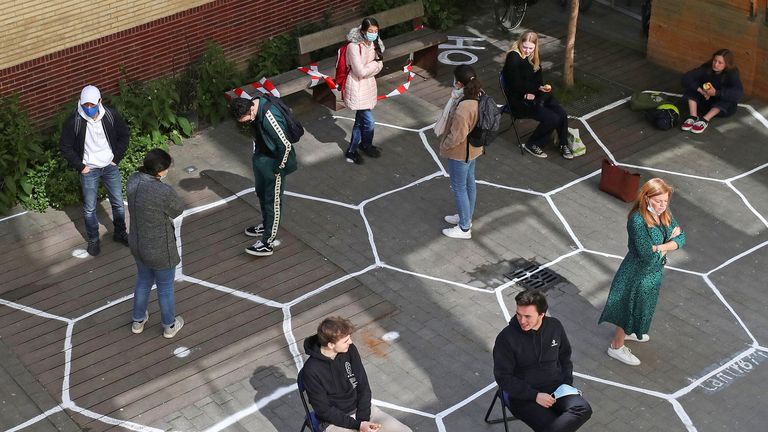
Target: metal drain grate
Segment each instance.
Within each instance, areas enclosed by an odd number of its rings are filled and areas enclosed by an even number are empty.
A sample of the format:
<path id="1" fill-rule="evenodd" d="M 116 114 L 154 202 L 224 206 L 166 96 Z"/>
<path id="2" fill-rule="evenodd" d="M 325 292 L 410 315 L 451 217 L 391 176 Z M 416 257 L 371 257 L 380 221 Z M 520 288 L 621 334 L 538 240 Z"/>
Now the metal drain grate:
<path id="1" fill-rule="evenodd" d="M 523 259 L 519 259 L 512 262 L 512 271 L 504 274 L 505 277 L 511 280 L 517 279 L 516 284 L 527 290 L 537 290 L 546 291 L 555 285 L 559 282 L 564 280 L 561 276 L 547 268 L 541 268 L 540 264 Z"/>

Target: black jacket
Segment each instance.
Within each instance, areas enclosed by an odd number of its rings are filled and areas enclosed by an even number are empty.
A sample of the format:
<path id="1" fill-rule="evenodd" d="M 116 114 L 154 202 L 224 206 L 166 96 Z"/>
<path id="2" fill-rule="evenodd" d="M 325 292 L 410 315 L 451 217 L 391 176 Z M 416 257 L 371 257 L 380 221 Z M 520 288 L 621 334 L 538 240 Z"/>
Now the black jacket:
<path id="1" fill-rule="evenodd" d="M 501 389 L 508 392 L 511 399 L 534 400 L 538 392 L 550 394 L 562 383 L 571 385 L 573 381 L 571 355 L 571 347 L 562 325 L 557 319 L 545 316 L 539 329 L 524 332 L 514 316 L 510 322 L 497 336 L 493 350 L 494 368 L 495 379 Z"/>
<path id="2" fill-rule="evenodd" d="M 513 51 L 507 54 L 503 69 L 504 83 L 507 97 L 513 114 L 517 117 L 527 117 L 531 115 L 535 101 L 528 101 L 524 99 L 524 95 L 528 93 L 534 94 L 538 98 L 542 97 L 542 93 L 539 89 L 543 84 L 542 68 L 534 72 L 533 66 L 527 59 L 523 59 L 517 52 Z"/>
<path id="3" fill-rule="evenodd" d="M 309 356 L 302 370 L 305 385 L 310 402 L 320 420 L 344 428 L 358 430 L 362 421 L 369 421 L 371 413 L 371 393 L 367 377 L 359 353 L 354 345 L 350 345 L 348 352 L 339 354 L 332 360 L 321 353 L 319 343 L 316 335 L 305 339 L 304 346 L 305 351 Z M 355 413 L 355 419 L 349 415 Z"/>
<path id="4" fill-rule="evenodd" d="M 716 74 L 712 69 L 711 63 L 705 63 L 699 67 L 689 71 L 682 77 L 682 84 L 686 91 L 695 91 L 705 83 L 709 82 L 716 89 L 716 93 L 714 97 L 736 105 L 743 95 L 743 86 L 741 82 L 738 69 L 733 69 Z"/>
<path id="5" fill-rule="evenodd" d="M 82 118 L 76 109 L 67 119 L 64 123 L 61 132 L 60 145 L 61 153 L 71 167 L 79 172 L 85 168 L 83 161 L 84 151 L 85 133 L 87 125 L 86 120 Z M 113 162 L 118 165 L 126 153 L 130 136 L 130 131 L 127 125 L 118 113 L 114 110 L 102 105 L 106 112 L 102 118 L 102 123 L 113 154 Z"/>

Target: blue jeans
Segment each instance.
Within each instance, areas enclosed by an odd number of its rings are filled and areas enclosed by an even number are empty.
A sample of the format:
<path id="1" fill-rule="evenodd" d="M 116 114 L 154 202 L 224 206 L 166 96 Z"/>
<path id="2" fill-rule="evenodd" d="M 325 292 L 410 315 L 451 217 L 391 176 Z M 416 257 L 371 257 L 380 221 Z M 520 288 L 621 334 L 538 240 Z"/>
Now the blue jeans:
<path id="1" fill-rule="evenodd" d="M 99 184 L 99 180 L 102 179 L 112 208 L 113 221 L 115 234 L 126 232 L 125 217 L 125 212 L 123 202 L 121 177 L 119 169 L 117 166 L 111 164 L 103 168 L 91 168 L 89 172 L 85 174 L 80 174 L 81 187 L 83 198 L 83 210 L 86 232 L 89 241 L 94 241 L 99 239 L 99 223 L 96 214 L 97 200 Z"/>
<path id="2" fill-rule="evenodd" d="M 448 161 L 448 172 L 450 176 L 451 188 L 454 194 L 455 199 L 459 216 L 459 226 L 464 230 L 470 229 L 476 200 L 476 187 L 475 174 L 476 158 L 468 162 L 450 159 Z"/>
<path id="3" fill-rule="evenodd" d="M 356 111 L 355 120 L 352 131 L 352 134 L 349 146 L 346 152 L 347 156 L 357 153 L 358 149 L 361 145 L 364 150 L 370 148 L 373 144 L 375 121 L 371 110 L 369 109 Z"/>
<path id="4" fill-rule="evenodd" d="M 167 328 L 173 325 L 175 321 L 175 312 L 174 289 L 175 268 L 161 269 L 158 270 L 149 268 L 138 258 L 134 257 L 137 268 L 137 277 L 134 292 L 132 320 L 138 322 L 143 320 L 147 311 L 150 291 L 153 284 L 156 284 L 157 288 L 158 301 L 160 306 L 161 320 L 163 327 Z"/>

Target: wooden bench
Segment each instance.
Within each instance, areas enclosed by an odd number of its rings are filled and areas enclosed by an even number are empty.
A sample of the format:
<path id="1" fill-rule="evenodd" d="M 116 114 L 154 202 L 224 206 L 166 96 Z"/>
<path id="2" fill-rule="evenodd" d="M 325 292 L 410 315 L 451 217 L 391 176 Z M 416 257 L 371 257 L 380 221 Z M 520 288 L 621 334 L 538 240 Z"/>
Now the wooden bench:
<path id="1" fill-rule="evenodd" d="M 421 1 L 417 1 L 378 13 L 374 16 L 382 29 L 412 20 L 415 28 L 421 28 L 384 40 L 385 47 L 384 58 L 388 61 L 413 54 L 413 63 L 416 72 L 420 69 L 434 76 L 437 72 L 438 45 L 448 40 L 444 33 L 423 27 L 420 21 L 425 12 Z M 341 44 L 346 41 L 346 36 L 352 28 L 359 27 L 362 18 L 298 38 L 298 53 L 300 66 L 310 65 L 310 53 L 317 50 Z M 311 80 L 310 76 L 298 70 L 291 70 L 268 79 L 283 96 L 308 89 Z M 339 109 L 344 105 L 322 81 L 313 88 L 313 98 L 318 102 L 335 110 Z M 336 56 L 317 62 L 318 70 L 324 74 L 334 78 L 335 74 Z M 249 84 L 241 87 L 247 94 L 256 95 L 258 90 Z M 233 90 L 226 92 L 227 100 L 237 97 Z"/>

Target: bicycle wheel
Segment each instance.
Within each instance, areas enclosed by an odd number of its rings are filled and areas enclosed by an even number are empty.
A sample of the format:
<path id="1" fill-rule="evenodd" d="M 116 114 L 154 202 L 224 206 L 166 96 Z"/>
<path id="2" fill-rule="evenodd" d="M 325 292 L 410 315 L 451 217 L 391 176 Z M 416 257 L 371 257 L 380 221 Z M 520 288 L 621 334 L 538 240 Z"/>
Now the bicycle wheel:
<path id="1" fill-rule="evenodd" d="M 498 25 L 507 30 L 512 30 L 518 27 L 521 23 L 524 17 L 527 7 L 527 0 L 494 0 L 494 14 Z"/>

